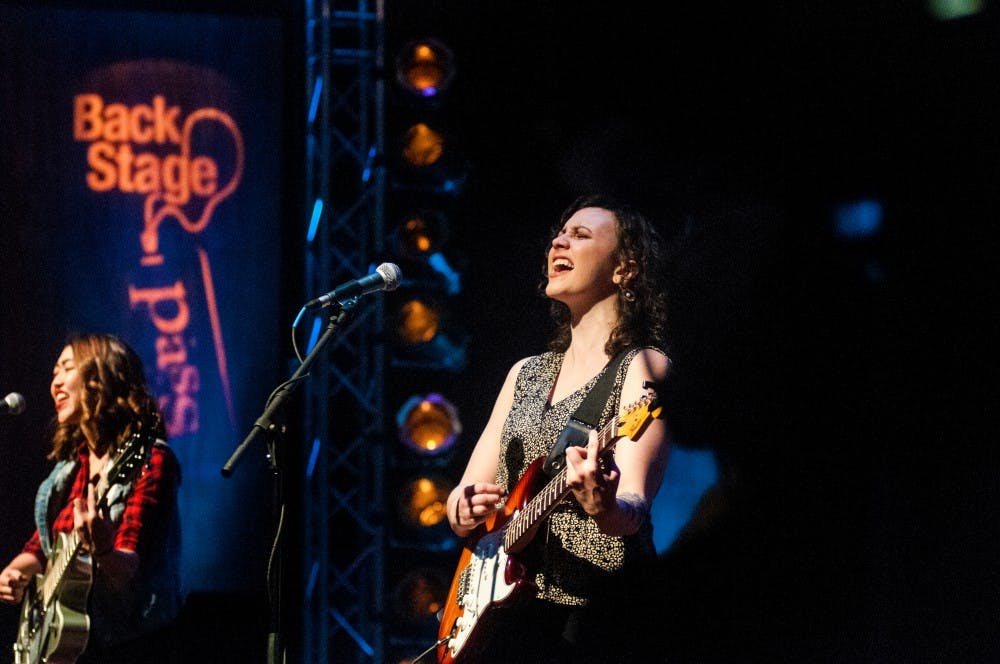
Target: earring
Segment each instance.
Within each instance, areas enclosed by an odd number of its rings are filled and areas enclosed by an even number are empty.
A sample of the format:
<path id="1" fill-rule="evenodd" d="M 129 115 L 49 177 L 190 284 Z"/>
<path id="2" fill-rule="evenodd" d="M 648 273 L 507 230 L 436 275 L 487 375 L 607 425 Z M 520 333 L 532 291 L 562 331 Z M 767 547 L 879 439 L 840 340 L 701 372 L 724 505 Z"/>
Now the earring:
<path id="1" fill-rule="evenodd" d="M 636 297 L 633 291 L 625 287 L 624 286 L 621 290 L 623 298 L 627 301 L 631 302 L 635 301 Z"/>

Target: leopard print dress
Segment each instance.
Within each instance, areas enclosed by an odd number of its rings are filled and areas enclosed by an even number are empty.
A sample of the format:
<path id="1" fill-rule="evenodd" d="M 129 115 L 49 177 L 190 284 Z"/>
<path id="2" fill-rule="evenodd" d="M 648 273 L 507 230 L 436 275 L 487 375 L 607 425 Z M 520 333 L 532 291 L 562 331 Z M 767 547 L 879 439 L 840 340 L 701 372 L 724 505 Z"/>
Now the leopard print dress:
<path id="1" fill-rule="evenodd" d="M 601 585 L 609 582 L 614 573 L 634 561 L 655 558 L 651 521 L 648 515 L 636 533 L 625 537 L 610 536 L 602 533 L 570 494 L 560 502 L 547 519 L 547 527 L 536 534 L 529 548 L 530 554 L 537 561 L 535 581 L 539 587 L 538 597 L 558 604 L 585 605 Z M 600 373 L 575 392 L 551 406 L 548 401 L 564 357 L 562 353 L 547 352 L 526 359 L 516 379 L 513 404 L 502 429 L 497 483 L 511 490 L 532 462 L 540 456 L 547 456 L 571 415 L 597 383 Z M 602 412 L 598 427 L 603 427 L 620 412 L 620 395 L 629 364 L 640 349 L 632 349 L 626 356 L 618 368 L 609 399 Z"/>

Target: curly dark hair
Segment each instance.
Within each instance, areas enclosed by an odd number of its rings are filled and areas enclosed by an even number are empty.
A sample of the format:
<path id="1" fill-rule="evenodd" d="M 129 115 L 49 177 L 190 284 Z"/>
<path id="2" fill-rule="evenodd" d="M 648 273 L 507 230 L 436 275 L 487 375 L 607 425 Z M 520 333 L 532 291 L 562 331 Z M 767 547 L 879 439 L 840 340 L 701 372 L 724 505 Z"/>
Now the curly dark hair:
<path id="1" fill-rule="evenodd" d="M 553 226 L 550 237 L 554 236 L 574 213 L 583 208 L 594 207 L 610 211 L 615 216 L 617 235 L 616 260 L 634 265 L 633 271 L 621 285 L 617 299 L 618 322 L 612 331 L 604 349 L 610 358 L 631 347 L 643 346 L 666 347 L 667 297 L 661 283 L 665 260 L 663 241 L 657 228 L 637 209 L 603 194 L 588 194 L 577 198 L 564 210 L 557 225 Z M 555 328 L 548 344 L 549 351 L 565 352 L 571 342 L 571 318 L 569 308 L 561 301 L 551 300 L 550 309 Z M 548 243 L 546 243 L 542 273 L 546 272 Z M 635 295 L 631 300 L 624 297 L 625 288 Z M 543 279 L 540 286 L 543 293 L 547 279 Z"/>
<path id="2" fill-rule="evenodd" d="M 158 405 L 148 388 L 143 364 L 137 353 L 126 343 L 114 335 L 91 333 L 71 337 L 67 343 L 73 350 L 75 364 L 82 383 L 81 416 L 77 421 L 57 424 L 52 438 L 53 446 L 48 458 L 60 460 L 73 458 L 79 445 L 86 439 L 99 441 L 95 452 L 100 455 L 109 450 L 114 453 L 122 443 L 140 428 L 162 439 L 166 439 L 162 415 Z"/>

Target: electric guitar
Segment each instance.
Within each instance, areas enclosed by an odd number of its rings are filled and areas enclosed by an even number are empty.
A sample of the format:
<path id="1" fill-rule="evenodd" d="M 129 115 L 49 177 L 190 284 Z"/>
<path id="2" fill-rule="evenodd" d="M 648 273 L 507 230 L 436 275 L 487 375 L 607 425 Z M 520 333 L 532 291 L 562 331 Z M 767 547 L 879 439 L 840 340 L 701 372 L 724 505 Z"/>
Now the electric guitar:
<path id="1" fill-rule="evenodd" d="M 541 456 L 533 461 L 510 493 L 502 509 L 496 512 L 466 540 L 441 616 L 437 645 L 438 664 L 467 664 L 477 661 L 479 648 L 492 610 L 538 592 L 532 573 L 518 557 L 559 502 L 571 492 L 567 487 L 565 466 L 549 481 L 542 468 L 547 457 Z M 637 437 L 652 419 L 659 417 L 662 407 L 653 393 L 647 393 L 598 432 L 599 452 L 601 457 L 613 450 L 620 436 Z"/>
<path id="2" fill-rule="evenodd" d="M 26 589 L 22 604 L 17 640 L 13 646 L 15 664 L 73 664 L 85 648 L 89 637 L 90 621 L 87 611 L 87 604 L 93 577 L 92 557 L 83 549 L 79 536 L 73 531 L 58 533 L 48 560 L 46 571 L 36 576 Z M 112 485 L 133 480 L 145 464 L 155 438 L 140 430 L 128 439 L 112 460 L 109 470 L 96 487 L 96 503 L 99 509 L 106 505 L 107 491 Z"/>

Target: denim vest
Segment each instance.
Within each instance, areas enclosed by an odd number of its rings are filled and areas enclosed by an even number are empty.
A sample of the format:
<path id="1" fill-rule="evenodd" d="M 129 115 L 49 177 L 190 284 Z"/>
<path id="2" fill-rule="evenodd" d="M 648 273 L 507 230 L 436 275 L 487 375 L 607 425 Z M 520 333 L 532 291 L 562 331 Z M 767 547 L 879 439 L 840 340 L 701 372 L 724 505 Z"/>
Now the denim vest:
<path id="1" fill-rule="evenodd" d="M 140 568 L 135 577 L 122 591 L 92 591 L 89 599 L 88 614 L 91 619 L 91 638 L 95 639 L 103 646 L 112 645 L 165 626 L 177 616 L 183 602 L 180 581 L 181 534 L 179 514 L 176 503 L 170 507 L 167 515 L 168 521 L 163 527 L 164 541 L 149 549 L 154 553 L 140 557 Z M 75 459 L 59 461 L 48 476 L 40 485 L 36 496 L 34 514 L 42 548 L 47 558 L 51 555 L 53 543 L 49 525 L 65 505 L 65 499 L 72 486 L 78 466 Z M 116 524 L 121 521 L 134 482 L 113 484 L 105 493 L 110 520 Z M 165 441 L 157 440 L 154 445 L 168 447 Z M 156 555 L 155 559 L 147 559 L 151 555 Z"/>

